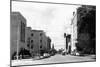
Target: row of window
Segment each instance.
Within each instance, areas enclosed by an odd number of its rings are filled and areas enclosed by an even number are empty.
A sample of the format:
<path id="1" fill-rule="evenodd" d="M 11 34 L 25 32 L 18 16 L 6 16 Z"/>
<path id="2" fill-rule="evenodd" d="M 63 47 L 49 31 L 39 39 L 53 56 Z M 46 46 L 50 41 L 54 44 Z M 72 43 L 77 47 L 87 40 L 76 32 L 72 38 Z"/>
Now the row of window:
<path id="1" fill-rule="evenodd" d="M 32 43 L 35 41 L 31 40 L 31 44 Z M 40 43 L 42 43 L 42 40 L 40 40 Z"/>
<path id="2" fill-rule="evenodd" d="M 26 40 L 28 41 L 26 42 L 30 44 L 30 40 Z M 31 43 L 34 43 L 33 39 L 32 41 L 31 39 Z M 40 40 L 40 43 L 42 43 L 42 40 Z"/>
<path id="3" fill-rule="evenodd" d="M 34 41 L 32 39 L 29 43 L 29 40 L 27 46 L 27 47 L 32 49 L 33 49 Z M 42 44 L 40 46 L 40 48 L 42 48 Z M 40 40 L 40 44 L 41 42 L 42 43 L 42 40 Z M 30 43 L 31 41 L 31 47 L 30 47 Z"/>
<path id="4" fill-rule="evenodd" d="M 26 26 L 21 20 L 21 32 L 20 30 L 21 35 L 20 40 L 23 42 L 25 42 L 25 26 Z M 35 36 L 34 35 L 32 32 L 31 36 Z M 40 33 L 40 36 L 42 36 L 42 33 Z M 41 40 L 40 42 L 42 42 Z M 32 42 L 33 42 L 33 41 L 32 40 Z"/>
<path id="5" fill-rule="evenodd" d="M 31 42 L 32 44 L 30 48 L 33 49 L 34 41 L 32 39 Z M 34 36 L 33 32 L 31 35 L 32 36 Z M 42 33 L 40 33 L 40 36 L 42 36 Z M 42 43 L 42 40 L 40 40 L 40 43 Z M 40 48 L 42 48 L 42 45 L 40 45 Z M 29 44 L 28 45 L 29 47 Z"/>
<path id="6" fill-rule="evenodd" d="M 32 43 L 31 48 L 29 43 L 28 45 L 27 43 L 27 47 L 32 49 L 33 49 L 33 45 L 34 46 Z M 40 48 L 42 48 L 42 45 L 40 45 Z"/>
<path id="7" fill-rule="evenodd" d="M 32 36 L 34 36 L 33 32 L 31 35 Z M 42 33 L 40 33 L 40 36 L 42 36 Z"/>

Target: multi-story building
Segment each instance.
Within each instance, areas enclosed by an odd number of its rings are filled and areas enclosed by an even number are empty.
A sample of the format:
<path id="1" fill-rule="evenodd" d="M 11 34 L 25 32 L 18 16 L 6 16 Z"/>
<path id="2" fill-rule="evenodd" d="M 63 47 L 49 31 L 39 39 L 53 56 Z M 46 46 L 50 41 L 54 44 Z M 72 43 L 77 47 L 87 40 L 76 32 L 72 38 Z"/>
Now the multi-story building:
<path id="1" fill-rule="evenodd" d="M 26 43 L 25 48 L 30 51 L 31 41 L 31 27 L 26 27 L 26 38 L 25 36 L 26 42 L 25 40 Z"/>
<path id="2" fill-rule="evenodd" d="M 32 56 L 41 54 L 41 51 L 44 51 L 42 50 L 47 51 L 48 46 L 47 45 L 47 36 L 44 34 L 46 33 L 41 30 L 31 30 L 31 49 L 30 47 L 31 51 L 31 55 L 32 54 L 34 55 Z"/>
<path id="3" fill-rule="evenodd" d="M 78 10 L 73 14 L 72 25 L 71 23 L 72 27 L 71 40 L 71 50 L 72 52 L 76 50 L 79 51 L 81 51 L 83 53 L 95 53 L 95 38 L 96 40 L 95 31 L 95 22 L 96 24 L 95 18 L 95 14 L 96 10 L 95 12 L 95 6 L 83 6 L 85 5 L 82 6 L 76 9 Z"/>
<path id="4" fill-rule="evenodd" d="M 95 18 L 95 14 L 96 10 L 95 12 L 95 6 L 83 6 L 85 5 L 82 6 L 76 9 L 78 10 L 74 13 L 73 17 L 72 22 L 71 26 L 72 24 L 72 28 L 71 41 L 71 50 L 72 52 L 76 50 L 83 53 L 95 53 L 95 38 L 96 40 L 95 31 L 95 22 L 96 24 Z"/>
<path id="5" fill-rule="evenodd" d="M 50 51 L 51 47 L 51 38 L 49 37 L 47 37 L 47 51 Z"/>
<path id="6" fill-rule="evenodd" d="M 74 53 L 72 52 L 76 51 L 77 47 L 76 49 L 77 37 L 77 11 L 75 12 L 73 12 L 73 16 L 71 26 L 71 52 Z"/>
<path id="7" fill-rule="evenodd" d="M 43 53 L 48 52 L 51 48 L 51 40 L 49 36 L 48 38 L 43 30 L 32 30 L 31 27 L 26 27 L 26 19 L 18 12 L 12 12 L 11 15 L 11 58 L 14 59 L 15 58 L 19 59 L 21 57 L 22 58 L 26 58 L 26 56 L 31 57 L 32 57 L 43 54 Z"/>
<path id="8" fill-rule="evenodd" d="M 11 26 L 10 24 L 11 28 L 10 27 L 11 31 L 10 29 L 11 33 L 10 31 L 11 35 L 11 57 L 13 60 L 14 56 L 17 56 L 17 60 L 21 49 L 24 47 L 25 43 L 25 31 L 26 23 L 26 19 L 18 12 L 11 12 Z"/>

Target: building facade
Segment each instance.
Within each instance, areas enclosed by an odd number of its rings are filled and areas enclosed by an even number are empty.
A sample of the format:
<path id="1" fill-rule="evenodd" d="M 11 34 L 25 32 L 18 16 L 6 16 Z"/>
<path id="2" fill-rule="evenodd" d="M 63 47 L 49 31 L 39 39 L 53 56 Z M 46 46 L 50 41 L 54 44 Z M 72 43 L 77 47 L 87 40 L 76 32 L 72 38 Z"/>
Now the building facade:
<path id="1" fill-rule="evenodd" d="M 17 60 L 18 58 L 18 54 L 19 56 L 20 51 L 25 45 L 25 31 L 26 23 L 26 19 L 18 12 L 11 12 L 11 25 L 9 26 L 11 26 L 10 30 L 11 36 L 11 58 L 15 59 L 14 58 L 14 56 L 17 56 Z"/>
<path id="2" fill-rule="evenodd" d="M 71 24 L 71 51 L 72 53 L 76 51 L 77 50 L 76 46 L 77 40 L 77 11 L 75 12 L 73 12 L 73 16 Z"/>
<path id="3" fill-rule="evenodd" d="M 96 20 L 95 19 L 96 15 L 95 17 L 96 13 L 95 15 L 96 11 L 96 7 L 94 6 L 83 6 L 85 5 L 82 6 L 78 8 L 77 8 L 76 12 L 73 13 L 73 16 L 71 26 L 72 26 L 71 31 L 72 29 L 71 38 L 71 52 L 74 53 L 75 52 L 76 54 L 77 51 L 83 53 L 89 53 L 87 54 L 95 53 L 96 45 L 95 41 L 96 41 L 95 30 Z"/>
<path id="4" fill-rule="evenodd" d="M 31 27 L 26 27 L 26 35 L 25 40 L 26 38 L 25 45 L 26 43 L 25 48 L 30 51 L 31 41 Z"/>
<path id="5" fill-rule="evenodd" d="M 31 49 L 30 47 L 31 51 L 31 54 L 33 54 L 33 56 L 36 55 L 40 55 L 41 53 L 42 52 L 47 51 L 49 46 L 47 44 L 47 36 L 44 34 L 46 33 L 41 30 L 31 30 Z"/>
<path id="6" fill-rule="evenodd" d="M 48 52 L 51 48 L 51 41 L 50 37 L 46 36 L 45 32 L 42 30 L 32 30 L 31 27 L 27 27 L 26 23 L 26 19 L 18 12 L 12 12 L 11 15 L 11 59 L 17 59 L 22 58 L 20 59 L 25 58 L 28 56 L 29 57 L 33 57 L 43 55 L 43 53 Z"/>

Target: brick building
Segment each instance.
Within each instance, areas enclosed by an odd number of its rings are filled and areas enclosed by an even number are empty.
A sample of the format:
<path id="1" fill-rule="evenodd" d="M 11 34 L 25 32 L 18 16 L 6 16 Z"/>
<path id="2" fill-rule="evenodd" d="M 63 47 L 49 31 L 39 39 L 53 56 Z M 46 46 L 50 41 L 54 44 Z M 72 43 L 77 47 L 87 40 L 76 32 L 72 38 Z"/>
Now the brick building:
<path id="1" fill-rule="evenodd" d="M 26 43 L 25 48 L 30 51 L 31 39 L 31 27 L 26 27 L 26 37 L 25 35 Z"/>
<path id="2" fill-rule="evenodd" d="M 30 47 L 31 51 L 31 54 L 36 55 L 40 55 L 42 53 L 40 52 L 44 50 L 45 51 L 47 51 L 49 46 L 48 47 L 47 40 L 47 36 L 46 36 L 44 31 L 40 30 L 31 30 L 31 49 Z"/>

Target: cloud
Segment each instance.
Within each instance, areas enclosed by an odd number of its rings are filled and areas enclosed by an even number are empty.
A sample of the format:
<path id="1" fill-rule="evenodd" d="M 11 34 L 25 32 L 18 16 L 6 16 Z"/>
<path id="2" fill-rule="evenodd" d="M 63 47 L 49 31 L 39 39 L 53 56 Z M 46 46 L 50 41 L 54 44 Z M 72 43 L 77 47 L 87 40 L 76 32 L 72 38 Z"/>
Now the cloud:
<path id="1" fill-rule="evenodd" d="M 65 32 L 68 33 L 72 32 L 69 30 L 71 29 L 70 26 L 72 16 L 73 12 L 74 10 L 75 12 L 76 6 L 72 6 L 71 4 L 71 6 L 67 5 L 60 5 L 56 4 L 58 5 L 52 4 L 51 6 L 51 4 L 35 3 L 30 3 L 24 2 L 26 3 L 18 2 L 12 2 L 12 11 L 17 11 L 21 12 L 22 15 L 26 18 L 27 22 L 27 26 L 29 26 L 33 28 L 31 29 L 43 30 L 45 31 L 47 35 L 51 37 L 52 41 L 57 49 L 60 48 L 64 48 L 65 44 L 65 40 L 63 36 Z"/>

